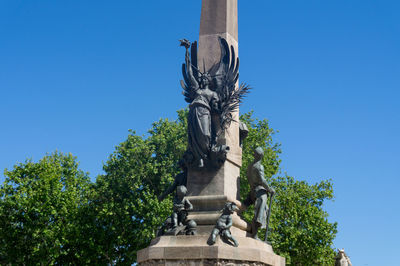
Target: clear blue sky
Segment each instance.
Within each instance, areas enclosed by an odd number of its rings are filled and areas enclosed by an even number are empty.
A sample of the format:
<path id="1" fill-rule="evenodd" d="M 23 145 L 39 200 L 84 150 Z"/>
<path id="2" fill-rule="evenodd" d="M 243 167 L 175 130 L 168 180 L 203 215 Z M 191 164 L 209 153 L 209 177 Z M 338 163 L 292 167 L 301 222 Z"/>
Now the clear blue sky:
<path id="1" fill-rule="evenodd" d="M 400 211 L 398 195 L 400 180 L 400 15 L 400 2 L 385 0 L 285 1 L 255 0 L 249 1 L 239 0 L 239 34 L 241 65 L 241 80 L 255 87 L 240 110 L 245 112 L 253 109 L 257 118 L 268 118 L 272 127 L 280 131 L 275 140 L 282 143 L 282 170 L 297 178 L 313 182 L 326 178 L 333 178 L 336 200 L 326 205 L 331 220 L 339 223 L 336 247 L 345 248 L 355 265 L 398 265 Z M 125 140 L 130 128 L 143 135 L 154 121 L 162 117 L 176 119 L 176 110 L 185 107 L 179 83 L 183 51 L 177 40 L 183 37 L 193 40 L 198 38 L 201 0 L 147 1 L 41 1 L 3 0 L 0 4 L 0 169 L 9 168 L 27 158 L 39 159 L 47 153 L 57 150 L 72 153 L 77 156 L 83 170 L 89 171 L 93 179 L 102 172 L 102 165 L 117 144 Z"/>

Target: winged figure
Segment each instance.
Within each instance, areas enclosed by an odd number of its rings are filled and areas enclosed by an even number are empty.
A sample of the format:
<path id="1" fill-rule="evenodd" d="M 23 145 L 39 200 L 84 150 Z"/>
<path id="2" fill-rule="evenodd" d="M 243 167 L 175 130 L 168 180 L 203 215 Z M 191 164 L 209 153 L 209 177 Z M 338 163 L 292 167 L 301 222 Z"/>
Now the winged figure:
<path id="1" fill-rule="evenodd" d="M 198 68 L 197 55 L 197 42 L 190 43 L 187 39 L 180 40 L 182 46 L 186 47 L 185 62 L 182 66 L 183 79 L 181 82 L 185 99 L 189 104 L 188 125 L 188 149 L 186 155 L 189 164 L 199 168 L 210 166 L 219 167 L 226 160 L 226 153 L 230 150 L 227 146 L 218 144 L 218 138 L 229 126 L 234 121 L 232 113 L 237 109 L 243 98 L 248 92 L 250 88 L 243 84 L 237 88 L 236 85 L 239 75 L 239 59 L 235 54 L 235 50 L 233 46 L 229 47 L 227 41 L 223 38 L 219 38 L 221 53 L 221 59 L 207 71 L 202 71 Z"/>

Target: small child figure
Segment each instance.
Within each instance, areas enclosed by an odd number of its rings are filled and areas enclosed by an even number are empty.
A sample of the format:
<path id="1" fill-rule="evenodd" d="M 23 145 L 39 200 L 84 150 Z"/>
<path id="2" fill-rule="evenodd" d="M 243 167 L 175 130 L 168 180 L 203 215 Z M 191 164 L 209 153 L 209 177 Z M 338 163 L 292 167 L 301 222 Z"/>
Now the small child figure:
<path id="1" fill-rule="evenodd" d="M 178 226 L 183 226 L 186 220 L 187 215 L 187 211 L 191 210 L 193 209 L 193 205 L 185 197 L 187 190 L 185 186 L 181 185 L 176 188 L 176 194 L 173 200 L 173 212 L 171 216 L 173 224 L 173 228 L 175 228 Z"/>
<path id="2" fill-rule="evenodd" d="M 231 227 L 233 222 L 231 216 L 234 212 L 238 210 L 238 208 L 235 203 L 231 202 L 227 202 L 225 206 L 222 214 L 217 221 L 216 225 L 213 230 L 209 239 L 208 244 L 211 245 L 215 244 L 217 235 L 219 234 L 224 240 L 229 242 L 229 240 L 232 241 L 234 246 L 236 247 L 238 246 L 238 242 L 236 240 L 232 235 L 230 231 L 230 227 Z"/>

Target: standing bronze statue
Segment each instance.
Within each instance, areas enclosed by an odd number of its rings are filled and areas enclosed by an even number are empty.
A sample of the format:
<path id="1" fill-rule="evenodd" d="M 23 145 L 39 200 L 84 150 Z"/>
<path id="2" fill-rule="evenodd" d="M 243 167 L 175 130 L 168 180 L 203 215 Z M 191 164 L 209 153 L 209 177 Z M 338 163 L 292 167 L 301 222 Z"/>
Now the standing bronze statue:
<path id="1" fill-rule="evenodd" d="M 197 42 L 191 44 L 188 40 L 184 39 L 180 41 L 182 46 L 186 47 L 185 62 L 182 67 L 183 77 L 181 84 L 184 90 L 185 100 L 189 103 L 188 126 L 188 148 L 185 157 L 189 166 L 193 168 L 217 168 L 221 166 L 225 160 L 229 147 L 219 144 L 218 138 L 229 126 L 233 119 L 232 113 L 237 109 L 241 100 L 250 88 L 242 84 L 237 90 L 236 85 L 238 78 L 239 59 L 235 56 L 235 52 L 233 46 L 230 47 L 225 39 L 220 38 L 221 56 L 220 62 L 211 67 L 209 71 L 199 71 L 197 61 Z"/>
<path id="2" fill-rule="evenodd" d="M 261 161 L 264 155 L 264 151 L 261 147 L 257 147 L 254 152 L 254 160 L 248 167 L 247 172 L 247 176 L 250 186 L 250 192 L 244 203 L 246 207 L 251 206 L 249 205 L 254 204 L 254 217 L 251 226 L 251 236 L 256 239 L 258 239 L 257 234 L 259 228 L 264 228 L 268 231 L 267 224 L 269 220 L 270 210 L 267 203 L 268 195 L 270 195 L 270 199 L 272 202 L 272 198 L 275 193 L 275 190 L 269 186 L 265 179 L 264 174 L 264 168 Z"/>

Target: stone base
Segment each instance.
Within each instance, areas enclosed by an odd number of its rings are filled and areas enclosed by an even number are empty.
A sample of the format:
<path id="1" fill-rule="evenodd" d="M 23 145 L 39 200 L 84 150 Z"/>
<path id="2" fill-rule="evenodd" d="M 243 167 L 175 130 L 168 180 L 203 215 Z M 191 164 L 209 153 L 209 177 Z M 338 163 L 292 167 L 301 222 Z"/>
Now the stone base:
<path id="1" fill-rule="evenodd" d="M 140 263 L 140 266 L 164 266 L 162 265 L 171 266 L 177 266 L 175 265 L 182 266 L 217 266 L 233 266 L 237 265 L 244 266 L 265 266 L 266 264 L 258 262 L 238 261 L 231 260 L 215 259 L 202 259 L 200 260 L 152 260 L 142 263 Z"/>
<path id="2" fill-rule="evenodd" d="M 201 235 L 189 236 L 184 235 L 182 236 L 164 236 L 154 239 L 148 248 L 139 251 L 137 260 L 140 266 L 155 265 L 191 265 L 195 266 L 212 265 L 256 265 L 281 266 L 285 266 L 285 259 L 275 254 L 274 253 L 271 246 L 261 241 L 246 237 L 235 237 L 239 244 L 238 248 L 224 242 L 218 236 L 216 244 L 212 246 L 207 245 L 208 236 Z"/>

